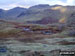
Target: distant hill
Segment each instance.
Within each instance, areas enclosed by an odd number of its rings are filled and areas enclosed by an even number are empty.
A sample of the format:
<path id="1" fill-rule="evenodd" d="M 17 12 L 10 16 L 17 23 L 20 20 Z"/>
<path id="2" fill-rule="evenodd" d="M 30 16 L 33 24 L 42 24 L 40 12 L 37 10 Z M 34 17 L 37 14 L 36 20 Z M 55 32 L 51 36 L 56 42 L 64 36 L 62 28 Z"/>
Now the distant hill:
<path id="1" fill-rule="evenodd" d="M 40 5 L 36 5 L 29 8 L 28 9 L 26 8 L 17 7 L 9 10 L 4 10 L 0 9 L 0 19 L 3 19 L 11 21 L 25 22 L 34 23 L 40 23 L 45 24 L 52 23 L 61 22 L 59 23 L 63 22 L 62 23 L 68 18 L 71 13 L 75 12 L 75 6 L 68 6 L 56 5 L 52 5 L 52 6 L 45 4 L 38 4 Z"/>

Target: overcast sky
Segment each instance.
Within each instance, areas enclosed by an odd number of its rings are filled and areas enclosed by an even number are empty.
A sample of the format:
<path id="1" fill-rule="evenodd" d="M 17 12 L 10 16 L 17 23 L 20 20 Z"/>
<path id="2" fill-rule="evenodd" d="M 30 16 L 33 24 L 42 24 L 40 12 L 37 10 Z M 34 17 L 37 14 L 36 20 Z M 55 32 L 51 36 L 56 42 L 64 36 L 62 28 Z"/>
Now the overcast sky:
<path id="1" fill-rule="evenodd" d="M 27 8 L 34 5 L 41 4 L 46 4 L 53 5 L 57 4 L 62 5 L 74 5 L 75 7 L 75 0 L 0 0 L 0 8 L 5 9 L 10 9 L 18 6 Z"/>

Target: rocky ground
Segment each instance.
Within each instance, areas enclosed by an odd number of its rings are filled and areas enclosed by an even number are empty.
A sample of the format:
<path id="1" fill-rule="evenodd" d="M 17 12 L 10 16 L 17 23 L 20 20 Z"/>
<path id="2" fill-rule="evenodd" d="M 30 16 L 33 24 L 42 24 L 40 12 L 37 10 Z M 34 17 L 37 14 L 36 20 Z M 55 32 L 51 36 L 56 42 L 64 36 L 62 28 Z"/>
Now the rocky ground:
<path id="1" fill-rule="evenodd" d="M 17 28 L 15 28 L 16 25 L 8 23 L 1 22 L 0 27 L 0 56 L 59 56 L 60 55 L 60 51 L 65 51 L 63 50 L 68 51 L 75 51 L 75 40 L 74 36 L 68 36 L 68 32 L 64 30 L 62 30 L 64 31 L 59 33 L 53 34 L 40 34 L 33 32 L 31 32 L 23 31 L 23 29 Z M 1 49 L 2 46 L 3 49 Z M 7 49 L 4 49 L 5 48 Z"/>
<path id="2" fill-rule="evenodd" d="M 27 41 L 26 43 L 16 39 L 14 37 L 10 38 L 2 39 L 0 41 L 0 45 L 8 47 L 7 48 L 7 52 L 3 53 L 0 53 L 2 56 L 53 56 L 53 54 L 56 56 L 59 54 L 59 52 L 57 55 L 53 53 L 56 51 L 57 54 L 57 50 L 58 51 L 61 50 L 65 50 L 69 51 L 67 50 L 71 51 L 75 51 L 75 44 L 74 46 L 75 42 L 75 38 L 45 38 L 40 40 L 36 40 L 34 44 L 34 42 L 31 43 L 31 42 L 28 43 Z M 72 41 L 73 44 L 71 44 Z M 65 45 L 65 43 L 66 43 L 66 44 Z"/>

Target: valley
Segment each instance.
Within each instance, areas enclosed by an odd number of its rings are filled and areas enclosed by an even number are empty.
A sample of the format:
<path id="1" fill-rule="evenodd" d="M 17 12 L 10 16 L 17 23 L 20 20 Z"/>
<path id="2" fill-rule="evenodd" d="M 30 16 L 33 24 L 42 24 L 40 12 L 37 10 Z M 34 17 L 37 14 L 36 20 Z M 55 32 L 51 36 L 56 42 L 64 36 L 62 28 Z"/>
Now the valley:
<path id="1" fill-rule="evenodd" d="M 29 8 L 23 8 L 19 7 L 13 8 L 9 10 L 6 10 L 0 9 L 0 56 L 57 56 L 61 55 L 60 52 L 67 51 L 74 51 L 75 53 L 75 6 L 69 6 L 55 5 L 51 5 L 53 6 L 41 4 L 40 5 L 36 5 Z"/>

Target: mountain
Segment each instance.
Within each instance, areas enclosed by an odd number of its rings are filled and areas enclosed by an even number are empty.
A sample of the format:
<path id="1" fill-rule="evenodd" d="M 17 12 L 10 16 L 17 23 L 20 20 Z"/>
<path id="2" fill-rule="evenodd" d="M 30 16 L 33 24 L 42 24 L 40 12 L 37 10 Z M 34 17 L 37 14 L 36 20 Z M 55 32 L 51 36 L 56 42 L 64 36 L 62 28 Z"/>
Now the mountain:
<path id="1" fill-rule="evenodd" d="M 18 16 L 20 20 L 21 19 L 25 18 L 25 21 L 35 21 L 40 20 L 45 17 L 51 17 L 55 19 L 60 19 L 61 15 L 60 17 L 61 13 L 59 10 L 54 10 L 50 9 L 52 8 L 52 6 L 46 5 L 36 5 L 31 7 L 26 11 L 28 12 L 23 12 Z M 58 12 L 59 15 L 57 15 Z"/>
<path id="2" fill-rule="evenodd" d="M 13 19 L 17 19 L 17 16 L 28 9 L 24 8 L 17 7 L 15 8 L 14 8 L 10 10 L 8 10 L 6 14 L 8 14 L 5 16 L 9 16 L 8 17 Z"/>
<path id="3" fill-rule="evenodd" d="M 26 11 L 28 9 L 17 7 L 12 9 L 11 9 L 7 11 L 7 14 L 10 16 L 17 16 L 22 12 Z"/>
<path id="4" fill-rule="evenodd" d="M 2 10 L 0 10 L 0 19 L 3 19 L 13 21 L 24 22 L 28 22 L 35 23 L 33 22 L 38 23 L 39 23 L 42 22 L 40 23 L 46 24 L 48 22 L 48 23 L 52 23 L 56 21 L 61 22 L 59 23 L 64 23 L 64 21 L 68 18 L 71 13 L 75 11 L 75 6 L 66 6 L 58 5 L 54 5 L 50 6 L 52 5 L 42 4 L 38 4 L 40 5 L 36 5 L 29 8 L 28 9 L 26 8 L 17 7 L 6 11 Z M 48 21 L 48 20 L 49 20 L 50 21 Z M 44 21 L 45 21 L 45 22 L 44 23 Z"/>
<path id="5" fill-rule="evenodd" d="M 36 5 L 29 8 L 30 9 L 46 9 L 51 7 L 47 4 L 38 4 L 40 5 Z"/>
<path id="6" fill-rule="evenodd" d="M 21 18 L 25 18 L 25 21 L 33 21 L 31 22 L 36 21 L 34 22 L 41 20 L 43 18 L 48 17 L 52 18 L 56 20 L 59 20 L 60 23 L 65 23 L 65 20 L 68 18 L 69 14 L 70 14 L 75 11 L 75 6 L 68 6 L 54 5 L 53 6 L 43 5 L 41 8 L 41 5 L 35 5 L 37 6 L 33 6 L 28 9 L 27 12 L 23 13 L 21 13 L 19 17 Z"/>
<path id="7" fill-rule="evenodd" d="M 27 10 L 26 8 L 17 7 L 9 10 L 6 10 L 6 11 L 0 14 L 1 15 L 3 15 L 4 13 L 3 19 L 10 20 L 15 20 L 18 15 L 23 12 Z M 0 18 L 1 18 L 1 17 L 0 16 Z"/>

